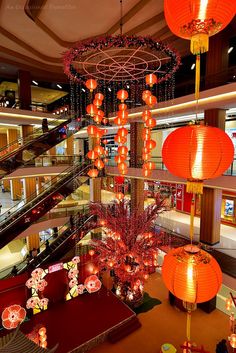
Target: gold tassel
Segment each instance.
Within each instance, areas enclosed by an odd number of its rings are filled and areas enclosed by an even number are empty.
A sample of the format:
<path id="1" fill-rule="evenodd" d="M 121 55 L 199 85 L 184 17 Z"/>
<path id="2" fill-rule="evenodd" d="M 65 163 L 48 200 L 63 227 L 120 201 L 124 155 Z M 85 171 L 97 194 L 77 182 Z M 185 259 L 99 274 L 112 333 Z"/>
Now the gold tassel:
<path id="1" fill-rule="evenodd" d="M 203 192 L 203 182 L 201 181 L 196 181 L 188 180 L 187 182 L 187 186 L 186 191 L 189 193 L 198 194 L 202 194 Z"/>
<path id="2" fill-rule="evenodd" d="M 205 33 L 197 33 L 191 37 L 191 41 L 190 50 L 192 54 L 196 55 L 207 52 L 209 48 L 209 35 Z"/>
<path id="3" fill-rule="evenodd" d="M 191 311 L 187 311 L 187 320 L 186 331 L 187 341 L 190 341 L 191 337 Z"/>
<path id="4" fill-rule="evenodd" d="M 196 59 L 195 76 L 195 99 L 198 100 L 200 95 L 200 66 L 200 54 L 198 54 L 197 56 L 196 54 Z"/>
<path id="5" fill-rule="evenodd" d="M 194 221 L 195 205 L 195 194 L 193 194 L 193 196 L 191 204 L 190 219 L 190 238 L 191 244 L 192 244 L 194 233 Z"/>

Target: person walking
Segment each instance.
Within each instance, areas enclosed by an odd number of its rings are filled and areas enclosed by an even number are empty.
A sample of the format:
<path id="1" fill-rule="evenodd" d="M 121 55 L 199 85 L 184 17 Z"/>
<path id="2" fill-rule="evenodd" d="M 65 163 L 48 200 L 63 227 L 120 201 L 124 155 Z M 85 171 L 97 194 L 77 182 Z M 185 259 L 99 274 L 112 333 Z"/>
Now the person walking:
<path id="1" fill-rule="evenodd" d="M 16 265 L 14 265 L 12 269 L 11 274 L 12 276 L 16 276 L 18 271 Z"/>

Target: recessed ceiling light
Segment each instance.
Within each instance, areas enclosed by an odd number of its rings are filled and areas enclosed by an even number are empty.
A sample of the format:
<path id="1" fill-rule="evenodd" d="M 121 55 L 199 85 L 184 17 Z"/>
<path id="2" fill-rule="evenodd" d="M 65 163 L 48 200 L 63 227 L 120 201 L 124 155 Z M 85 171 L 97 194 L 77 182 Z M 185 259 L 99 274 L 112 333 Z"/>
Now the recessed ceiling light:
<path id="1" fill-rule="evenodd" d="M 191 70 L 194 70 L 195 66 L 195 64 L 194 62 L 191 66 Z"/>
<path id="2" fill-rule="evenodd" d="M 31 82 L 38 86 L 38 82 L 37 82 L 34 80 Z"/>
<path id="3" fill-rule="evenodd" d="M 228 54 L 232 52 L 234 48 L 232 45 L 228 50 Z"/>
<path id="4" fill-rule="evenodd" d="M 112 91 L 110 87 L 108 87 L 109 92 L 111 92 Z"/>
<path id="5" fill-rule="evenodd" d="M 60 89 L 62 89 L 62 86 L 58 84 L 57 83 L 57 87 Z"/>
<path id="6" fill-rule="evenodd" d="M 82 91 L 85 92 L 85 90 L 86 89 L 82 88 Z"/>

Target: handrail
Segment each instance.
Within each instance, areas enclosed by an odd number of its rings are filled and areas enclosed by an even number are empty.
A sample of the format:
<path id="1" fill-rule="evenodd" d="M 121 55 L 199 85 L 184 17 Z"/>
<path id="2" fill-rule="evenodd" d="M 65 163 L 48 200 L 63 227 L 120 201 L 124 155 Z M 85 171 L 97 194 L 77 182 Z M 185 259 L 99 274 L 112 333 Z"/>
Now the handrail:
<path id="1" fill-rule="evenodd" d="M 30 209 L 34 209 L 38 204 L 46 195 L 54 190 L 63 185 L 63 183 L 68 182 L 68 175 L 71 175 L 73 173 L 79 174 L 83 174 L 89 167 L 89 165 L 85 165 L 85 163 L 78 163 L 66 169 L 61 173 L 54 177 L 50 182 L 45 184 L 49 186 L 47 189 L 42 191 L 38 196 L 36 192 L 30 195 L 29 199 L 27 199 L 27 203 L 23 205 L 22 210 L 21 207 L 22 200 L 15 205 L 2 215 L 4 218 L 0 224 L 0 232 L 7 229 L 11 224 L 11 226 L 16 222 L 19 215 L 25 215 Z M 30 208 L 26 207 L 31 204 Z M 24 211 L 24 208 L 28 208 Z M 16 217 L 13 220 L 12 217 Z M 84 165 L 86 166 L 81 169 Z M 56 179 L 60 178 L 59 181 Z M 55 183 L 51 182 L 55 181 Z"/>

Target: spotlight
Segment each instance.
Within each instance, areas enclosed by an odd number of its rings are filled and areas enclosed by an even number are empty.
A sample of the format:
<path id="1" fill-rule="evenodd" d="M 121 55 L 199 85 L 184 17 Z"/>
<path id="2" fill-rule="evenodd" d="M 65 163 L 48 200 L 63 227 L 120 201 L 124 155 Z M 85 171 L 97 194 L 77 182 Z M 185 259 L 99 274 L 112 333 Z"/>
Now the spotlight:
<path id="1" fill-rule="evenodd" d="M 31 82 L 38 86 L 38 82 L 37 82 L 34 80 Z"/>
<path id="2" fill-rule="evenodd" d="M 62 86 L 59 84 L 55 85 L 60 89 L 62 89 Z"/>
<path id="3" fill-rule="evenodd" d="M 232 45 L 228 50 L 228 54 L 232 52 L 234 48 Z"/>

